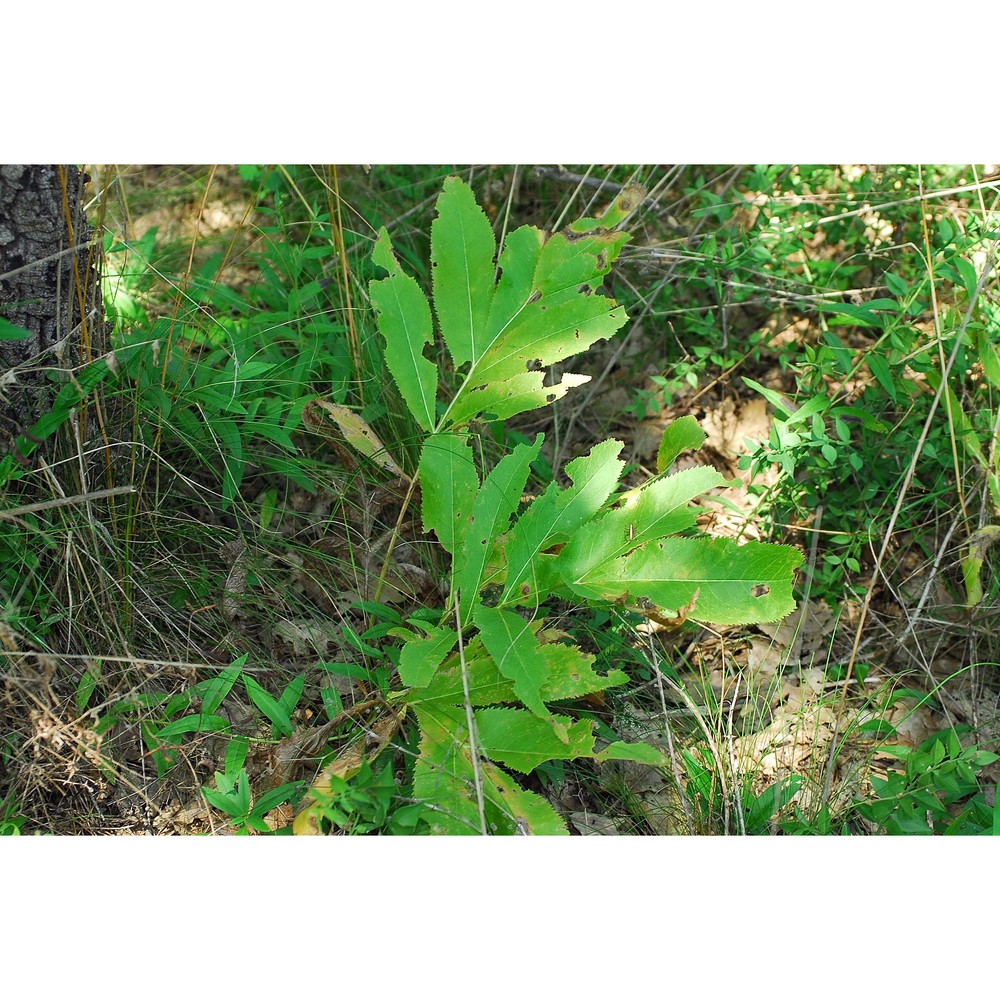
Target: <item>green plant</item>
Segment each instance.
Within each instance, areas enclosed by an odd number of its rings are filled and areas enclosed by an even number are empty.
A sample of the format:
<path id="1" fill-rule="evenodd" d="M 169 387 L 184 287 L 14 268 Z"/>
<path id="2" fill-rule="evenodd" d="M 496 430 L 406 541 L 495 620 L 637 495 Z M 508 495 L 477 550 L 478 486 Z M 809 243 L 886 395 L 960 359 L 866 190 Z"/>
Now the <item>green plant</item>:
<path id="1" fill-rule="evenodd" d="M 215 772 L 216 788 L 202 787 L 202 793 L 209 804 L 227 815 L 238 832 L 246 833 L 251 830 L 260 833 L 270 833 L 272 828 L 265 822 L 265 815 L 282 804 L 297 799 L 306 785 L 303 781 L 287 782 L 269 791 L 255 800 L 251 797 L 250 782 L 244 765 L 249 747 L 248 740 L 234 737 L 227 747 L 224 772 Z"/>
<path id="2" fill-rule="evenodd" d="M 0 801 L 0 836 L 21 836 L 22 829 L 28 818 L 19 813 L 18 802 L 9 794 Z"/>
<path id="3" fill-rule="evenodd" d="M 537 499 L 522 501 L 532 464 L 538 461 L 544 436 L 517 445 L 491 469 L 479 469 L 473 428 L 552 404 L 587 378 L 567 373 L 546 385 L 546 370 L 616 332 L 626 321 L 625 310 L 598 290 L 628 237 L 618 230 L 642 194 L 628 188 L 600 219 L 583 219 L 551 236 L 527 225 L 510 233 L 498 258 L 492 229 L 465 183 L 449 177 L 439 198 L 430 237 L 434 312 L 453 372 L 424 355 L 435 338 L 431 307 L 418 283 L 401 269 L 384 228 L 378 235 L 372 257 L 387 276 L 370 284 L 389 371 L 424 440 L 410 494 L 420 485 L 423 525 L 451 558 L 448 608 L 436 623 L 415 615 L 393 633 L 403 641 L 398 664 L 403 688 L 388 697 L 396 712 L 412 712 L 421 733 L 412 789 L 434 833 L 566 833 L 565 824 L 543 797 L 522 787 L 509 772 L 527 774 L 549 760 L 628 759 L 663 765 L 664 755 L 650 745 L 614 741 L 598 747 L 593 720 L 565 715 L 574 700 L 628 681 L 623 671 L 595 672 L 594 659 L 547 622 L 543 606 L 550 598 L 605 606 L 617 602 L 658 617 L 732 623 L 776 620 L 793 609 L 792 580 L 801 555 L 789 547 L 697 537 L 689 501 L 727 480 L 710 468 L 694 468 L 622 490 L 621 441 L 606 440 L 566 466 L 567 487 L 552 481 Z M 690 419 L 667 428 L 657 464 L 662 474 L 681 450 L 699 445 L 705 438 Z M 439 388 L 455 382 L 447 400 L 439 402 Z M 314 803 L 296 825 L 307 827 Z"/>
<path id="4" fill-rule="evenodd" d="M 889 834 L 924 835 L 939 834 L 956 835 L 979 834 L 1000 835 L 1000 799 L 990 808 L 978 786 L 977 773 L 1000 757 L 975 745 L 962 748 L 955 728 L 934 734 L 915 749 L 903 747 L 883 747 L 881 752 L 900 758 L 904 765 L 902 771 L 889 771 L 884 778 L 871 776 L 874 797 L 856 804 L 857 813 L 876 827 L 877 831 Z"/>
<path id="5" fill-rule="evenodd" d="M 426 832 L 425 811 L 423 803 L 401 800 L 391 765 L 387 763 L 375 768 L 364 758 L 357 772 L 351 779 L 331 774 L 327 787 L 315 795 L 312 813 L 321 833 L 336 832 L 349 835 L 412 835 Z"/>
<path id="6" fill-rule="evenodd" d="M 756 835 L 768 833 L 781 811 L 802 787 L 803 778 L 799 775 L 791 775 L 779 781 L 773 782 L 758 794 L 754 793 L 748 780 L 744 781 L 739 791 L 739 805 L 737 825 L 741 834 Z M 694 818 L 701 829 L 716 829 L 724 810 L 721 787 L 713 770 L 705 765 L 695 753 L 685 750 L 682 755 L 688 778 L 685 794 L 693 805 Z"/>

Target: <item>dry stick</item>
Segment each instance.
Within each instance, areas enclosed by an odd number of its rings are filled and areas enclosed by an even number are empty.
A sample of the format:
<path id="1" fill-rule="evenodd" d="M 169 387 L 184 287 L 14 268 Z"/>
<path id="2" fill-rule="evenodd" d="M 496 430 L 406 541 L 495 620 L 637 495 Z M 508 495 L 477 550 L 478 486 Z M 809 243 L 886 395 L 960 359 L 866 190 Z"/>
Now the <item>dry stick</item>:
<path id="1" fill-rule="evenodd" d="M 466 661 L 464 655 L 464 644 L 461 624 L 459 599 L 456 594 L 455 607 L 455 616 L 458 639 L 458 648 L 463 687 L 464 703 L 469 731 L 469 746 L 480 821 L 480 831 L 483 836 L 488 836 L 488 832 L 485 814 L 485 804 L 479 760 L 479 754 L 476 737 L 475 719 L 473 714 Z"/>
<path id="2" fill-rule="evenodd" d="M 933 198 L 940 198 L 952 195 L 971 192 L 979 192 L 985 189 L 997 191 L 997 182 L 981 182 L 936 191 L 926 192 L 911 197 L 876 205 L 867 204 L 858 209 L 786 227 L 783 232 L 787 234 L 800 229 L 809 229 L 837 221 L 871 212 L 877 212 L 886 208 L 891 208 L 919 201 L 924 201 Z"/>
<path id="3" fill-rule="evenodd" d="M 943 557 L 959 521 L 953 519 L 940 546 L 936 552 L 928 578 L 923 589 L 912 617 L 908 615 L 908 622 L 904 631 L 893 643 L 892 652 L 898 650 L 911 633 L 929 597 L 930 591 L 937 579 Z M 929 671 L 929 664 L 925 662 L 925 668 Z"/>
<path id="4" fill-rule="evenodd" d="M 518 174 L 519 166 L 514 167 L 508 192 L 498 244 L 502 251 L 505 243 L 514 193 L 518 183 Z M 498 282 L 500 277 L 499 254 L 498 252 L 494 276 L 494 283 Z"/>
<path id="5" fill-rule="evenodd" d="M 413 494 L 419 479 L 415 476 L 409 482 L 409 486 L 405 496 L 388 544 L 373 598 L 374 603 L 379 603 L 391 558 L 396 544 L 401 536 L 401 528 L 409 507 Z"/>
<path id="6" fill-rule="evenodd" d="M 553 232 L 558 231 L 561 225 L 563 219 L 579 193 L 582 189 L 593 168 L 593 165 L 587 167 L 587 173 L 582 177 L 574 190 L 551 228 Z M 606 176 L 610 176 L 610 172 Z"/>
<path id="7" fill-rule="evenodd" d="M 656 668 L 656 678 L 664 721 L 664 725 L 668 751 L 674 778 L 678 791 L 689 834 L 694 836 L 695 830 L 683 783 L 679 764 L 673 742 L 669 720 L 669 714 L 666 704 L 662 673 L 659 667 L 659 658 L 654 646 L 652 629 L 648 631 L 650 654 Z"/>
<path id="8" fill-rule="evenodd" d="M 733 738 L 733 717 L 738 697 L 739 688 L 742 678 L 738 672 L 735 689 L 731 698 L 728 716 L 727 741 L 731 769 L 734 783 L 733 798 L 739 824 L 741 836 L 746 836 L 746 830 L 742 799 L 740 778 L 735 753 L 735 748 Z"/>
<path id="9" fill-rule="evenodd" d="M 789 661 L 797 661 L 801 664 L 801 652 L 803 640 L 803 628 L 810 598 L 814 576 L 819 536 L 824 510 L 824 504 L 817 504 L 812 528 L 813 532 L 805 575 L 805 582 L 794 632 L 795 637 L 793 644 Z"/>
<path id="10" fill-rule="evenodd" d="M 362 370 L 362 359 L 360 343 L 354 317 L 354 309 L 350 292 L 350 268 L 343 233 L 341 206 L 337 168 L 333 164 L 332 169 L 335 205 L 330 207 L 336 211 L 331 211 L 331 229 L 341 266 L 343 294 L 346 300 L 346 310 L 348 325 L 348 338 L 352 357 L 358 371 Z M 360 380 L 358 390 L 362 402 L 364 402 L 364 381 Z"/>
<path id="11" fill-rule="evenodd" d="M 78 496 L 68 497 L 25 505 L 20 507 L 0 510 L 0 520 L 13 520 L 22 515 L 83 502 L 87 502 L 128 493 L 135 493 L 136 489 L 133 485 L 125 486 L 97 491 Z"/>
<path id="12" fill-rule="evenodd" d="M 859 618 L 843 684 L 830 745 L 821 804 L 827 804 L 832 783 L 834 764 L 837 752 L 837 741 L 847 696 L 874 587 L 881 573 L 881 566 L 893 535 L 894 528 L 915 472 L 917 464 L 951 371 L 963 342 L 964 334 L 972 315 L 975 304 L 994 266 L 996 249 L 1000 240 L 996 240 L 991 244 L 987 263 L 972 295 L 965 315 L 955 338 L 955 343 L 947 362 L 915 449 L 885 533 L 884 538 L 871 575 Z M 932 296 L 935 289 L 931 281 Z"/>
<path id="13" fill-rule="evenodd" d="M 82 251 L 96 246 L 98 242 L 98 236 L 88 241 L 71 246 L 69 248 L 30 262 L 7 272 L 0 273 L 0 280 L 4 280 L 31 269 L 63 258 L 72 254 L 77 254 Z"/>

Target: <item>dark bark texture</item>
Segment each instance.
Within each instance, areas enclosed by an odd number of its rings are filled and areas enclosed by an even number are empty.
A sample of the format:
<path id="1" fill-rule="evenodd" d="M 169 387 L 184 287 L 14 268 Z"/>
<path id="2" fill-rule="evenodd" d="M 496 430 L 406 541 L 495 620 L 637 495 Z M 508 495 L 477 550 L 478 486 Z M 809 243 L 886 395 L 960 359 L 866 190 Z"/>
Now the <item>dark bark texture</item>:
<path id="1" fill-rule="evenodd" d="M 83 185 L 86 179 L 77 167 L 49 165 L 0 165 L 0 316 L 34 334 L 31 338 L 0 342 L 0 436 L 25 430 L 44 412 L 57 386 L 50 377 L 53 370 L 78 365 L 102 354 L 107 348 L 98 270 L 99 253 L 83 213 Z"/>

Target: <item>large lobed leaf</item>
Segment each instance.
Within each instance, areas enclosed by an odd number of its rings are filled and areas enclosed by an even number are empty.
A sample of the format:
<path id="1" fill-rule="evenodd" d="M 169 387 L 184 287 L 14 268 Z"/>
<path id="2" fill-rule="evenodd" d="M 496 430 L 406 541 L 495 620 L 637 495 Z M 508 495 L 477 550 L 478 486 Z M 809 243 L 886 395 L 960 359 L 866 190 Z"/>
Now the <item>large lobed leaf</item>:
<path id="1" fill-rule="evenodd" d="M 533 227 L 523 227 L 509 235 L 498 261 L 492 227 L 466 184 L 457 177 L 447 178 L 437 202 L 437 217 L 431 227 L 432 298 L 441 336 L 463 381 L 442 418 L 437 419 L 438 368 L 422 352 L 435 339 L 430 306 L 416 281 L 400 269 L 385 228 L 380 231 L 373 250 L 372 261 L 388 272 L 388 277 L 371 282 L 370 291 L 386 346 L 386 363 L 408 408 L 423 430 L 460 429 L 479 416 L 494 422 L 552 403 L 587 378 L 566 373 L 557 384 L 546 385 L 546 369 L 614 334 L 626 321 L 625 308 L 597 291 L 629 236 L 612 228 L 624 219 L 637 194 L 631 188 L 612 205 L 604 220 L 581 220 L 560 233 L 546 234 Z"/>

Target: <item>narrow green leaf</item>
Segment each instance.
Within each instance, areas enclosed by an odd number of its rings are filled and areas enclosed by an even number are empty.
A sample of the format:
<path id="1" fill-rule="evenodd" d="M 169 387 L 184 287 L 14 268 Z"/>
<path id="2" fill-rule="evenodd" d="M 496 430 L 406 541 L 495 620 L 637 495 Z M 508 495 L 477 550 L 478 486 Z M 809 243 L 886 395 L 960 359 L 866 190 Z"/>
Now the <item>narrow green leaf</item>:
<path id="1" fill-rule="evenodd" d="M 155 736 L 157 740 L 166 740 L 181 735 L 197 732 L 221 732 L 229 730 L 229 723 L 224 719 L 216 715 L 197 714 L 186 716 L 171 723 L 156 731 Z"/>
<path id="2" fill-rule="evenodd" d="M 234 737 L 229 741 L 226 752 L 224 767 L 226 776 L 234 778 L 243 767 L 249 751 L 249 741 L 244 737 Z"/>
<path id="3" fill-rule="evenodd" d="M 742 376 L 744 383 L 750 388 L 761 394 L 779 413 L 779 417 L 785 419 L 795 412 L 795 404 L 782 394 L 764 386 L 749 377 Z"/>
<path id="4" fill-rule="evenodd" d="M 87 668 L 78 683 L 74 697 L 74 703 L 78 712 L 85 712 L 100 677 L 100 662 L 95 666 Z"/>
<path id="5" fill-rule="evenodd" d="M 881 329 L 885 323 L 882 318 L 874 309 L 874 301 L 858 305 L 847 303 L 833 303 L 823 302 L 817 303 L 817 307 L 820 311 L 832 314 L 836 317 L 832 322 L 842 325 L 849 325 Z M 896 302 L 892 302 L 892 306 L 896 306 Z"/>
<path id="6" fill-rule="evenodd" d="M 958 256 L 954 261 L 960 276 L 962 285 L 968 296 L 973 296 L 978 283 L 978 277 L 975 266 L 968 260 Z"/>
<path id="7" fill-rule="evenodd" d="M 534 501 L 510 532 L 506 549 L 508 566 L 506 584 L 501 604 L 531 599 L 533 571 L 539 553 L 554 544 L 568 540 L 573 532 L 593 516 L 606 501 L 617 484 L 625 463 L 616 457 L 624 446 L 622 442 L 610 439 L 595 446 L 588 456 L 577 458 L 565 467 L 574 485 L 562 490 L 553 482 L 543 495 Z"/>
<path id="8" fill-rule="evenodd" d="M 242 679 L 249 698 L 256 706 L 274 725 L 283 736 L 292 736 L 293 728 L 289 715 L 277 700 L 268 693 L 249 675 L 244 674 Z"/>
<path id="9" fill-rule="evenodd" d="M 960 401 L 950 385 L 946 384 L 943 391 L 943 396 L 945 403 L 945 410 L 956 432 L 956 436 L 964 448 L 980 465 L 984 471 L 989 469 L 989 465 L 974 427 L 962 408 Z M 936 391 L 941 383 L 940 374 L 934 370 L 928 370 L 925 375 L 928 384 Z"/>
<path id="10" fill-rule="evenodd" d="M 434 303 L 441 332 L 457 369 L 469 361 L 476 362 L 485 348 L 488 320 L 495 288 L 494 284 L 496 243 L 491 226 L 469 187 L 457 177 L 448 177 L 437 202 L 438 217 L 431 225 L 431 251 Z"/>
<path id="11" fill-rule="evenodd" d="M 876 350 L 868 351 L 865 359 L 868 366 L 878 383 L 894 403 L 897 401 L 896 387 L 889 364 L 885 357 Z"/>
<path id="12" fill-rule="evenodd" d="M 369 286 L 371 300 L 378 314 L 379 329 L 386 342 L 385 360 L 407 406 L 419 425 L 426 431 L 432 431 L 436 421 L 436 395 L 438 380 L 438 367 L 422 355 L 424 347 L 433 341 L 433 327 L 430 306 L 415 279 L 403 273 L 393 254 L 387 231 L 384 227 L 380 231 L 372 255 L 373 262 L 389 272 L 389 277 L 371 282 Z"/>
<path id="13" fill-rule="evenodd" d="M 480 485 L 473 458 L 469 435 L 456 433 L 443 433 L 427 436 L 421 452 L 419 471 L 422 495 L 422 515 L 424 532 L 434 531 L 445 550 L 454 555 L 463 543 L 468 529 L 468 516 Z"/>
<path id="14" fill-rule="evenodd" d="M 288 716 L 291 717 L 303 693 L 305 684 L 305 674 L 299 674 L 291 680 L 284 690 L 279 700 L 279 704 Z"/>
<path id="15" fill-rule="evenodd" d="M 548 664 L 539 642 L 528 622 L 513 612 L 481 606 L 476 610 L 475 623 L 479 629 L 484 644 L 502 674 L 514 682 L 514 690 L 519 699 L 538 716 L 544 718 L 550 715 L 540 695 L 540 690 L 548 677 Z"/>
<path id="16" fill-rule="evenodd" d="M 653 766 L 666 766 L 670 763 L 669 758 L 665 753 L 648 743 L 629 743 L 619 741 L 612 743 L 594 757 L 597 761 L 616 760 L 624 760 L 635 761 Z"/>
<path id="17" fill-rule="evenodd" d="M 247 658 L 247 654 L 243 654 L 231 667 L 223 669 L 219 674 L 208 682 L 202 697 L 202 713 L 207 714 L 214 714 L 225 699 L 234 684 L 239 677 L 241 669 Z"/>
<path id="18" fill-rule="evenodd" d="M 291 800 L 305 785 L 305 781 L 297 781 L 283 784 L 260 797 L 254 804 L 250 818 L 261 819 L 269 812 L 282 803 Z M 267 826 L 263 824 L 263 829 L 268 830 Z"/>
<path id="19" fill-rule="evenodd" d="M 663 474 L 683 451 L 699 449 L 708 436 L 692 415 L 687 415 L 672 422 L 665 428 L 657 454 L 657 472 Z"/>
<path id="20" fill-rule="evenodd" d="M 0 316 L 0 341 L 6 341 L 21 340 L 35 336 L 31 331 L 10 322 L 6 319 Z"/>
<path id="21" fill-rule="evenodd" d="M 478 601 L 486 566 L 496 538 L 508 530 L 511 516 L 516 512 L 529 475 L 531 463 L 537 459 L 544 436 L 539 433 L 532 445 L 520 444 L 499 462 L 486 478 L 473 503 L 471 521 L 466 536 L 466 544 L 456 552 L 454 575 L 461 604 L 461 612 L 463 624 L 470 619 Z"/>

